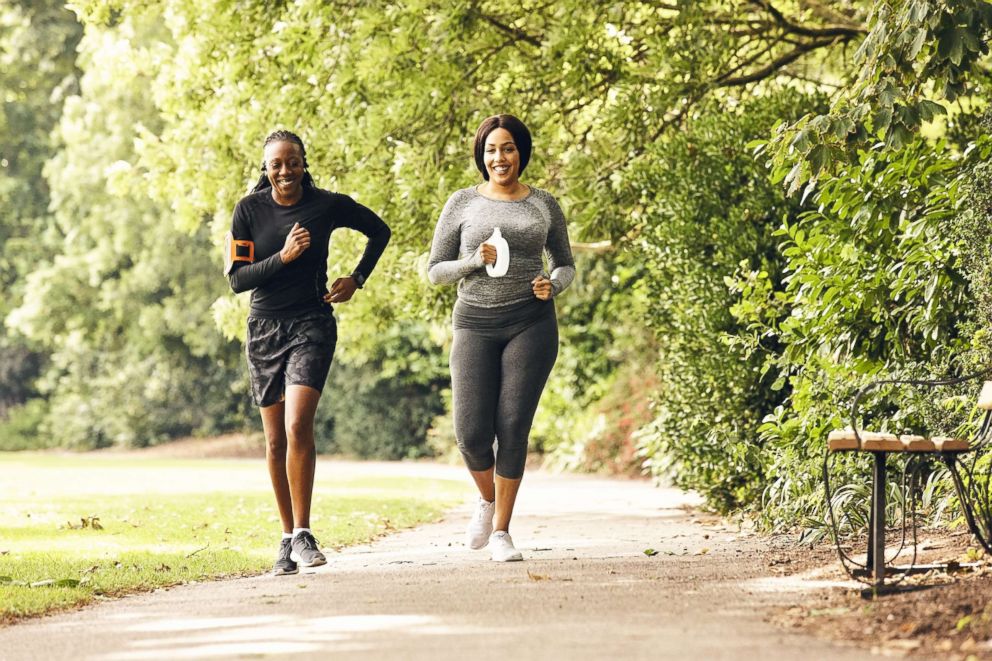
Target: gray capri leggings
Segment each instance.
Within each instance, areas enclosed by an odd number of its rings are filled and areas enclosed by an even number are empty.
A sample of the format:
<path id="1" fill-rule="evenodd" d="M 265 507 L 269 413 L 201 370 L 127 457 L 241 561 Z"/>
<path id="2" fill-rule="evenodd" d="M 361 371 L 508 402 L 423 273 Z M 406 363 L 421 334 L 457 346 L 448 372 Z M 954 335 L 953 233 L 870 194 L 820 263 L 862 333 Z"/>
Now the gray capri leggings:
<path id="1" fill-rule="evenodd" d="M 455 430 L 458 446 L 470 471 L 484 471 L 496 466 L 496 475 L 510 479 L 522 478 L 526 459 L 529 434 L 540 397 L 557 356 L 558 346 L 558 329 L 553 301 L 534 300 L 499 308 L 479 308 L 457 301 L 453 314 L 454 336 L 450 354 Z M 494 439 L 498 448 L 494 454 Z"/>

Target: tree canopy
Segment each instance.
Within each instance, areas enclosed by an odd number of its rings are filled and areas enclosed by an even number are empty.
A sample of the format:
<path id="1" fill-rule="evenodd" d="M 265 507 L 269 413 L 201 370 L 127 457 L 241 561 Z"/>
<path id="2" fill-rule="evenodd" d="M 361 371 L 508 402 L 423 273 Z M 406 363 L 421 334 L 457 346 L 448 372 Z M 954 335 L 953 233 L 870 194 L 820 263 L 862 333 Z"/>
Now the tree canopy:
<path id="1" fill-rule="evenodd" d="M 322 2 L 80 0 L 52 27 L 17 3 L 6 5 L 3 23 L 49 35 L 47 51 L 29 52 L 8 80 L 28 79 L 17 134 L 39 136 L 31 175 L 17 175 L 31 214 L 0 220 L 3 268 L 16 294 L 5 311 L 8 346 L 32 347 L 49 361 L 40 371 L 35 410 L 63 444 L 145 443 L 178 434 L 244 425 L 248 415 L 238 357 L 247 301 L 226 291 L 218 248 L 235 204 L 257 176 L 264 136 L 281 127 L 301 134 L 317 185 L 351 195 L 380 214 L 394 230 L 392 244 L 359 298 L 336 311 L 342 323 L 338 377 L 362 382 L 361 391 L 405 403 L 389 411 L 361 410 L 386 422 L 364 451 L 343 405 L 328 405 L 322 427 L 333 448 L 386 456 L 417 455 L 449 447 L 445 363 L 452 289 L 430 287 L 423 274 L 434 223 L 449 194 L 478 180 L 470 147 L 480 120 L 499 111 L 523 117 L 536 139 L 526 181 L 555 193 L 566 213 L 580 276 L 557 304 L 562 325 L 562 351 L 535 425 L 533 443 L 563 466 L 626 469 L 642 466 L 702 492 L 717 508 L 754 507 L 771 526 L 815 521 L 821 508 L 813 465 L 852 388 L 872 374 L 949 369 L 979 360 L 988 343 L 988 305 L 975 307 L 987 278 L 983 166 L 990 152 L 983 117 L 989 96 L 988 39 L 992 5 L 978 0 L 740 0 L 596 2 L 521 0 Z M 330 256 L 331 274 L 352 271 L 362 237 L 338 232 Z M 905 418 L 937 424 L 940 412 L 907 403 Z M 16 239 L 44 226 L 36 252 L 18 252 Z M 31 115 L 50 89 L 58 103 Z"/>

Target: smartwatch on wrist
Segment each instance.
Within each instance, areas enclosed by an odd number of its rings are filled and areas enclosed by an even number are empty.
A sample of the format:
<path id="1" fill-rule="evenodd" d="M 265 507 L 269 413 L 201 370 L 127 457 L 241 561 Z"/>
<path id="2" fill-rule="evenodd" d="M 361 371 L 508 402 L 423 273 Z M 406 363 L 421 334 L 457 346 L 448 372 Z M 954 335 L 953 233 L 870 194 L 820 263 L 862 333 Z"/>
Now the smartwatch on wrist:
<path id="1" fill-rule="evenodd" d="M 359 271 L 357 270 L 350 275 L 356 284 L 357 288 L 362 289 L 367 278 Z"/>

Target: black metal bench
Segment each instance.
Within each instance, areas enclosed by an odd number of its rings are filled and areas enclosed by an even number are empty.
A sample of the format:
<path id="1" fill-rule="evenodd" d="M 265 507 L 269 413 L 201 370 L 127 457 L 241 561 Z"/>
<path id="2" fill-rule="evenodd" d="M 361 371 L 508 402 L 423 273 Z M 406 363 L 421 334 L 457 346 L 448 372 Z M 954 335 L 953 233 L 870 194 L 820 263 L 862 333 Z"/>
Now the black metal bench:
<path id="1" fill-rule="evenodd" d="M 969 529 L 988 554 L 992 557 L 992 509 L 990 505 L 989 472 L 992 461 L 981 476 L 977 473 L 978 459 L 990 446 L 992 439 L 992 381 L 985 381 L 977 400 L 977 408 L 985 412 L 975 434 L 968 438 L 937 436 L 929 438 L 913 434 L 896 434 L 865 431 L 859 427 L 859 404 L 866 393 L 885 385 L 902 385 L 928 388 L 956 385 L 987 376 L 992 372 L 990 368 L 961 377 L 933 380 L 885 379 L 872 382 L 861 388 L 853 398 L 850 428 L 830 432 L 823 463 L 823 477 L 831 526 L 842 565 L 852 578 L 868 583 L 876 592 L 884 588 L 886 572 L 907 574 L 935 567 L 917 565 L 915 511 L 912 505 L 916 489 L 911 468 L 915 459 L 930 456 L 937 456 L 948 468 Z M 872 454 L 871 501 L 869 511 L 867 555 L 864 563 L 858 562 L 845 553 L 841 544 L 839 526 L 835 515 L 830 483 L 831 461 L 838 453 L 863 452 Z M 889 560 L 885 559 L 886 461 L 891 452 L 906 456 L 902 482 L 903 510 L 902 541 L 896 554 Z M 913 558 L 909 566 L 896 566 L 892 564 L 906 547 L 906 510 L 912 510 L 910 518 L 913 534 Z"/>

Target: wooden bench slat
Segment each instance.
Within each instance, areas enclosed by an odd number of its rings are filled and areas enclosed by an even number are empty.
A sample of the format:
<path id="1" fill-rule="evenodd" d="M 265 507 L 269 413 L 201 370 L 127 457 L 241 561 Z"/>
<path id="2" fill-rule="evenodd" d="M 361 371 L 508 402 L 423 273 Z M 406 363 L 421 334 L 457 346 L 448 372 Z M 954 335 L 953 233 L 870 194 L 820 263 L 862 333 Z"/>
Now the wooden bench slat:
<path id="1" fill-rule="evenodd" d="M 828 448 L 830 452 L 859 450 L 859 443 L 853 431 L 849 429 L 842 429 L 829 432 L 828 437 Z"/>
<path id="2" fill-rule="evenodd" d="M 992 410 L 992 381 L 985 381 L 978 397 L 977 407 L 986 410 Z"/>
<path id="3" fill-rule="evenodd" d="M 875 451 L 898 452 L 904 449 L 903 444 L 895 434 L 881 433 L 861 432 L 862 446 L 862 451 Z"/>
<path id="4" fill-rule="evenodd" d="M 952 452 L 965 451 L 970 448 L 970 444 L 968 440 L 949 437 L 935 437 L 931 439 L 937 448 L 938 451 L 945 452 Z"/>
<path id="5" fill-rule="evenodd" d="M 932 440 L 918 435 L 901 435 L 899 438 L 903 445 L 904 451 L 911 452 L 932 452 L 936 451 L 936 445 Z"/>
<path id="6" fill-rule="evenodd" d="M 828 436 L 828 448 L 830 452 L 853 450 L 858 450 L 859 447 L 857 439 L 852 432 L 846 433 L 837 433 L 841 430 L 830 432 Z"/>

